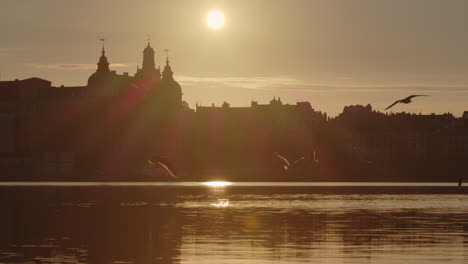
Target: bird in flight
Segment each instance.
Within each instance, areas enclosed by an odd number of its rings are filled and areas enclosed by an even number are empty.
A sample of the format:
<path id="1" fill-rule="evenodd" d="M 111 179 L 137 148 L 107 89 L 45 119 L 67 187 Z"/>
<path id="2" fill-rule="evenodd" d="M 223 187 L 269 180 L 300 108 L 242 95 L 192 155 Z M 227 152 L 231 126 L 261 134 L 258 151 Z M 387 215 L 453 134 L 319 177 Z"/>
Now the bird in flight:
<path id="1" fill-rule="evenodd" d="M 319 160 L 317 159 L 317 155 L 315 150 L 313 150 L 312 154 L 313 158 L 312 156 L 313 160 L 314 163 L 319 163 Z"/>
<path id="2" fill-rule="evenodd" d="M 424 96 L 430 96 L 428 95 L 413 95 L 409 96 L 403 99 L 399 100 L 396 101 L 385 109 L 386 110 L 390 109 L 390 108 L 399 103 L 401 103 L 408 104 L 412 102 L 411 99 L 415 97 Z"/>
<path id="3" fill-rule="evenodd" d="M 175 175 L 175 173 L 169 167 L 169 166 L 162 162 L 156 160 L 155 162 L 151 160 L 148 160 L 148 163 L 154 166 L 156 166 L 156 164 L 163 168 L 169 175 L 170 176 L 175 179 L 179 179 L 179 177 Z"/>
<path id="4" fill-rule="evenodd" d="M 283 161 L 283 166 L 284 170 L 289 170 L 289 169 L 294 167 L 298 165 L 299 163 L 305 159 L 305 157 L 302 157 L 296 160 L 291 164 L 287 159 L 276 152 L 273 153 L 277 156 L 277 157 Z"/>

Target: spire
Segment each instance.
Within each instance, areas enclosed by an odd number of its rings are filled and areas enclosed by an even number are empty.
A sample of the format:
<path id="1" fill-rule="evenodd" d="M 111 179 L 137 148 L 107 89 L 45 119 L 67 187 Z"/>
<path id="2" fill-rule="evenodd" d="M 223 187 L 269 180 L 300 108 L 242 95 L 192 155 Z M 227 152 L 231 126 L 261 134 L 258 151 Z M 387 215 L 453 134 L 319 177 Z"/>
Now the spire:
<path id="1" fill-rule="evenodd" d="M 163 79 L 173 80 L 173 72 L 169 64 L 169 55 L 168 57 L 169 50 L 167 49 L 163 50 L 166 52 L 166 64 L 164 68 L 163 75 Z"/>
<path id="2" fill-rule="evenodd" d="M 105 54 L 105 38 L 101 38 L 100 41 L 102 41 L 102 56 L 106 55 Z"/>
<path id="3" fill-rule="evenodd" d="M 166 66 L 170 65 L 169 64 L 169 51 L 171 50 L 167 49 L 162 50 L 165 52 L 166 52 Z"/>
<path id="4" fill-rule="evenodd" d="M 102 41 L 102 49 L 101 54 L 102 54 L 100 58 L 98 63 L 97 64 L 98 67 L 97 71 L 105 72 L 109 72 L 109 63 L 106 56 L 105 55 L 105 48 L 104 43 L 105 39 L 103 38 L 101 38 L 100 41 Z"/>

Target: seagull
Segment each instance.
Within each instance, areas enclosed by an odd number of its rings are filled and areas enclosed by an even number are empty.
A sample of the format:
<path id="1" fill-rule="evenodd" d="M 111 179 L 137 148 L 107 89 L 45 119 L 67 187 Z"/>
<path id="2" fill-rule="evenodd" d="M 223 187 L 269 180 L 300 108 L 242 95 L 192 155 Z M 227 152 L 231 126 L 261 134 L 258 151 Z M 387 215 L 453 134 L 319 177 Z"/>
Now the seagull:
<path id="1" fill-rule="evenodd" d="M 316 152 L 317 151 L 313 150 L 313 162 L 315 163 L 319 163 L 319 160 L 315 157 L 317 157 Z"/>
<path id="2" fill-rule="evenodd" d="M 157 164 L 165 170 L 166 170 L 166 171 L 171 177 L 175 179 L 179 179 L 179 177 L 175 175 L 175 174 L 167 165 L 160 161 L 153 162 L 152 160 L 148 160 L 148 163 L 154 166 L 156 166 L 156 164 Z"/>
<path id="3" fill-rule="evenodd" d="M 415 97 L 424 96 L 430 96 L 428 95 L 412 95 L 410 96 L 409 96 L 403 99 L 399 100 L 396 101 L 385 109 L 386 110 L 387 110 L 397 104 L 400 103 L 408 104 L 412 102 L 411 99 Z"/>
<path id="4" fill-rule="evenodd" d="M 289 170 L 289 169 L 294 167 L 298 165 L 301 161 L 305 159 L 305 157 L 302 157 L 296 160 L 291 164 L 287 159 L 276 152 L 274 152 L 274 153 L 277 157 L 283 161 L 283 166 L 284 170 Z"/>

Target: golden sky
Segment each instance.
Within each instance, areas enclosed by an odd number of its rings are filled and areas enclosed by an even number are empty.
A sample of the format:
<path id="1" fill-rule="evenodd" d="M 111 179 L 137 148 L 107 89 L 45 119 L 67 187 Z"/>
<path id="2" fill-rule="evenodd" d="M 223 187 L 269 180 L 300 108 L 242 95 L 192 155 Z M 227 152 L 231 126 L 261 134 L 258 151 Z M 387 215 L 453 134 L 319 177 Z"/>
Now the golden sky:
<path id="1" fill-rule="evenodd" d="M 204 105 L 219 104 L 226 100 L 234 106 L 248 106 L 252 99 L 266 104 L 273 96 L 280 96 L 284 102 L 310 101 L 315 108 L 336 115 L 346 105 L 371 103 L 377 110 L 382 110 L 396 99 L 412 94 L 429 94 L 433 96 L 416 99 L 414 104 L 402 105 L 393 110 L 429 113 L 452 112 L 458 116 L 468 108 L 468 14 L 468 0 L 362 0 L 358 1 L 338 0 L 233 0 L 225 1 L 203 0 L 138 0 L 134 1 L 120 0 L 0 0 L 0 71 L 2 80 L 19 79 L 33 76 L 51 80 L 54 85 L 85 85 L 89 75 L 94 72 L 100 52 L 99 38 L 105 37 L 107 54 L 113 70 L 133 74 L 141 61 L 148 33 L 156 53 L 157 64 L 164 65 L 163 49 L 169 48 L 176 80 L 182 84 L 185 99 L 193 107 L 196 101 Z M 206 25 L 205 20 L 209 10 L 221 10 L 225 15 L 225 25 L 216 31 Z"/>

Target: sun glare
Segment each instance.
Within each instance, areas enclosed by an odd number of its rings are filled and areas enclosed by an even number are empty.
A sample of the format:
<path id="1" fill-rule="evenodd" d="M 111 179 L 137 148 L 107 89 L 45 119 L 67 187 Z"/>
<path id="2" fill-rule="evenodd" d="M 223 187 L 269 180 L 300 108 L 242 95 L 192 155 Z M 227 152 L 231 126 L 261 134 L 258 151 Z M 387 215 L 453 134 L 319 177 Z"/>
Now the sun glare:
<path id="1" fill-rule="evenodd" d="M 204 185 L 212 187 L 223 187 L 228 186 L 233 184 L 231 182 L 219 181 L 212 181 L 210 182 L 204 182 L 203 185 Z"/>
<path id="2" fill-rule="evenodd" d="M 223 13 L 219 11 L 212 11 L 207 15 L 206 20 L 206 22 L 208 26 L 214 29 L 218 29 L 222 27 L 223 26 L 225 22 L 225 18 Z"/>

